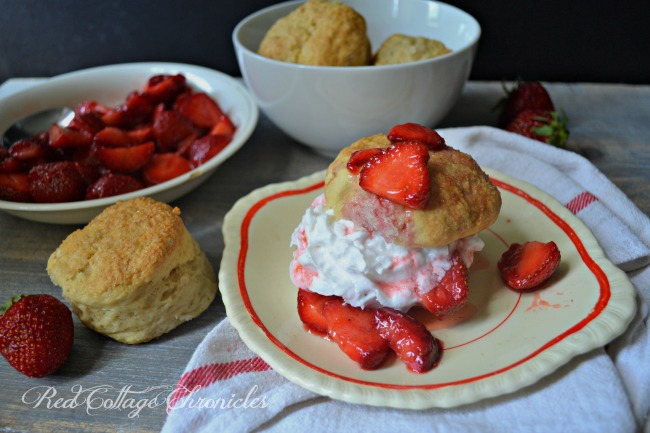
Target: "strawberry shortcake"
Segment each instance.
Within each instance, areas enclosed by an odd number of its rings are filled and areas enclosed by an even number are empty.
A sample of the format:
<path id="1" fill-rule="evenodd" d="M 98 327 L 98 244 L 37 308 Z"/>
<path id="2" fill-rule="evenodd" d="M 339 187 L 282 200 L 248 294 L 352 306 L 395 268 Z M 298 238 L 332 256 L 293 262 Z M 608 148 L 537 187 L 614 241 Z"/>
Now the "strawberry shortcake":
<path id="1" fill-rule="evenodd" d="M 324 194 L 316 198 L 293 233 L 290 245 L 296 247 L 290 269 L 292 281 L 299 288 L 298 314 L 309 331 L 326 335 L 364 369 L 378 368 L 391 350 L 414 372 L 425 372 L 432 368 L 440 355 L 440 346 L 423 325 L 407 314 L 413 306 L 421 306 L 437 316 L 449 315 L 461 308 L 468 299 L 468 271 L 475 253 L 483 248 L 483 241 L 476 235 L 495 221 L 500 211 L 501 201 L 499 192 L 479 166 L 469 155 L 449 147 L 436 131 L 416 124 L 403 124 L 392 128 L 387 135 L 381 134 L 363 138 L 341 151 L 327 171 Z"/>

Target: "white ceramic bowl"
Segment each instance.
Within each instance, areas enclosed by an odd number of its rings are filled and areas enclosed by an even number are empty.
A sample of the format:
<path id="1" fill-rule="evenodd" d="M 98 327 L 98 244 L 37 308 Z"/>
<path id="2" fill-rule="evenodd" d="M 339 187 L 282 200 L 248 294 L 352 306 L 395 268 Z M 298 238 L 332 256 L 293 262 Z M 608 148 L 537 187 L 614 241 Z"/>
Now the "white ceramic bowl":
<path id="1" fill-rule="evenodd" d="M 234 28 L 233 39 L 241 74 L 263 112 L 281 129 L 291 137 L 321 153 L 332 155 L 361 137 L 386 131 L 395 124 L 414 122 L 433 127 L 444 117 L 457 100 L 470 73 L 481 31 L 480 25 L 473 17 L 455 7 L 441 2 L 422 0 L 342 0 L 364 16 L 374 53 L 388 36 L 395 33 L 426 37 L 442 41 L 453 51 L 440 57 L 397 65 L 350 67 L 329 67 L 301 65 L 273 60 L 256 54 L 263 37 L 274 22 L 298 7 L 303 1 L 286 2 L 263 9 L 245 18 Z"/>
<path id="2" fill-rule="evenodd" d="M 258 108 L 249 92 L 238 80 L 217 71 L 192 65 L 169 63 L 133 63 L 100 67 L 69 73 L 52 78 L 25 90 L 0 99 L 0 132 L 4 133 L 12 123 L 25 116 L 51 107 L 66 106 L 73 108 L 83 100 L 93 100 L 109 105 L 121 104 L 131 91 L 142 88 L 150 76 L 161 74 L 184 74 L 188 84 L 196 90 L 205 92 L 215 99 L 237 127 L 235 135 L 226 148 L 206 163 L 172 180 L 130 193 L 101 199 L 63 203 L 47 204 L 23 203 L 0 200 L 0 210 L 22 218 L 42 222 L 64 224 L 75 224 L 86 223 L 108 206 L 120 200 L 141 196 L 148 196 L 163 202 L 173 201 L 197 187 L 209 177 L 217 167 L 236 152 L 249 138 L 256 126 L 258 119 Z"/>

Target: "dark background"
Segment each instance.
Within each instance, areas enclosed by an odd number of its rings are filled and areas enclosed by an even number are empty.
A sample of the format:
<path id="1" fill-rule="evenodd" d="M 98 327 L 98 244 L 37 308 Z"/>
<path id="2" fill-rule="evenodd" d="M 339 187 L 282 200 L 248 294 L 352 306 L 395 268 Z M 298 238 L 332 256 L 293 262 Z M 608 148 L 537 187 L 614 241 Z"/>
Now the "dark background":
<path id="1" fill-rule="evenodd" d="M 30 0 L 0 0 L 0 83 L 11 77 L 44 77 L 100 65 L 139 61 L 166 61 L 188 63 L 210 67 L 234 76 L 240 76 L 231 41 L 231 33 L 237 22 L 254 11 L 278 2 L 273 0 Z M 476 17 L 481 25 L 483 32 L 471 80 L 507 80 L 521 77 L 527 80 L 634 83 L 650 83 L 650 0 L 608 2 L 595 0 L 448 0 Z"/>

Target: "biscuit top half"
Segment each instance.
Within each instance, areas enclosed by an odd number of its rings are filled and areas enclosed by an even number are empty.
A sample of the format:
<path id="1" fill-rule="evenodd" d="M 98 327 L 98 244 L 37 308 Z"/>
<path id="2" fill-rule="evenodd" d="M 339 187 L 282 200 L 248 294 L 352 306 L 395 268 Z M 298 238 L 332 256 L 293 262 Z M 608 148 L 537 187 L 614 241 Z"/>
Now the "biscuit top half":
<path id="1" fill-rule="evenodd" d="M 83 228 L 71 233 L 53 253 L 48 260 L 47 269 L 53 282 L 62 287 L 64 297 L 91 305 L 108 305 L 128 297 L 135 290 L 145 284 L 168 275 L 175 267 L 190 260 L 194 254 L 193 239 L 184 226 L 178 209 L 146 197 L 142 197 L 124 201 L 120 201 L 106 209 Z"/>
<path id="2" fill-rule="evenodd" d="M 363 149 L 388 147 L 392 144 L 383 133 L 363 138 L 342 150 L 326 171 L 325 196 L 327 208 L 333 209 L 335 217 L 348 219 L 372 232 L 379 233 L 389 241 L 402 245 L 432 247 L 443 246 L 462 238 L 476 234 L 494 223 L 499 215 L 501 204 L 501 197 L 498 190 L 471 156 L 450 147 L 436 151 L 430 151 L 428 166 L 431 190 L 426 206 L 422 209 L 411 209 L 366 191 L 359 186 L 359 174 L 353 174 L 345 167 L 353 152 Z"/>

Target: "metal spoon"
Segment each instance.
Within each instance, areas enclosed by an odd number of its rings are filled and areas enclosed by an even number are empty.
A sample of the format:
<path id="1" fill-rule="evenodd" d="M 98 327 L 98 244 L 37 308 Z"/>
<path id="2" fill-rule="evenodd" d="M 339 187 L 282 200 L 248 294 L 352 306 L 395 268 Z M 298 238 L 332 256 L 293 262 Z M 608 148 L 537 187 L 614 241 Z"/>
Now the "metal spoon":
<path id="1" fill-rule="evenodd" d="M 49 130 L 52 124 L 57 124 L 63 127 L 67 126 L 72 120 L 74 116 L 74 111 L 67 107 L 57 107 L 38 112 L 23 118 L 14 123 L 10 128 L 6 130 L 3 136 L 3 146 L 8 147 L 15 142 L 21 139 L 31 137 L 41 132 Z"/>

